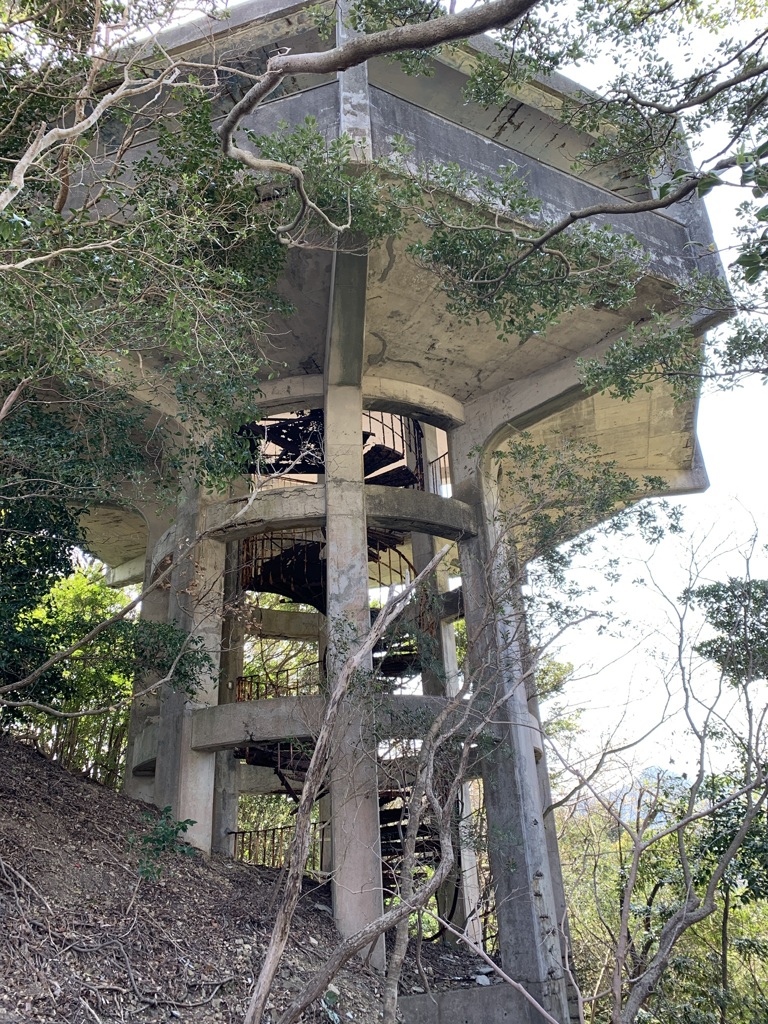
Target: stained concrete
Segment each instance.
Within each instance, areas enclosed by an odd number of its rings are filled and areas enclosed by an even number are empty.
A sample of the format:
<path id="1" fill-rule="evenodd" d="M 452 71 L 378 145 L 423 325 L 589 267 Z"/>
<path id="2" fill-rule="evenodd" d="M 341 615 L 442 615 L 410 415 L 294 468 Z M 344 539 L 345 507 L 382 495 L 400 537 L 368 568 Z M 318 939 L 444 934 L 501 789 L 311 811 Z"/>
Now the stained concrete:
<path id="1" fill-rule="evenodd" d="M 539 1024 L 542 1019 L 521 994 L 505 984 L 495 984 L 491 986 L 440 992 L 431 994 L 404 996 L 397 1000 L 404 1024 L 505 1024 Z"/>
<path id="2" fill-rule="evenodd" d="M 327 589 L 326 670 L 331 691 L 349 655 L 357 649 L 370 627 L 368 583 L 368 535 L 363 461 L 362 410 L 362 359 L 367 307 L 367 259 L 351 253 L 336 252 L 334 259 L 334 279 L 326 349 L 325 450 L 326 543 Z M 383 914 L 376 744 L 368 723 L 351 686 L 340 706 L 330 770 L 331 835 L 333 864 L 332 893 L 335 920 L 342 936 L 348 937 Z M 379 935 L 368 952 L 372 965 L 383 971 L 386 961 L 383 935 Z M 360 663 L 363 672 L 372 670 L 371 653 Z"/>
<path id="3" fill-rule="evenodd" d="M 439 631 L 446 678 L 457 676 L 444 633 L 461 613 L 479 640 L 469 661 L 477 684 L 500 696 L 499 714 L 472 769 L 484 772 L 490 828 L 498 837 L 491 852 L 503 963 L 564 1024 L 568 1014 L 559 930 L 563 901 L 554 836 L 542 823 L 546 794 L 545 761 L 536 709 L 528 697 L 515 629 L 520 613 L 509 593 L 495 519 L 501 500 L 488 477 L 487 447 L 501 447 L 523 427 L 544 442 L 556 435 L 601 443 L 621 470 L 661 475 L 673 491 L 702 489 L 707 479 L 695 437 L 696 401 L 676 405 L 664 389 L 621 405 L 583 391 L 575 359 L 598 355 L 653 309 L 675 310 L 674 286 L 696 270 L 720 274 L 703 208 L 696 200 L 670 212 L 615 219 L 614 228 L 632 233 L 650 255 L 635 298 L 625 309 L 575 309 L 537 337 L 500 342 L 494 324 L 457 321 L 437 278 L 413 263 L 406 250 L 423 232 L 419 226 L 366 252 L 362 239 L 341 238 L 338 250 L 291 250 L 278 289 L 296 312 L 272 317 L 266 329 L 279 376 L 255 389 L 253 415 L 323 408 L 326 422 L 325 482 L 221 499 L 189 488 L 170 530 L 151 522 L 150 504 L 94 516 L 88 545 L 113 566 L 115 582 L 143 575 L 148 581 L 161 566 L 174 564 L 171 590 L 146 602 L 145 614 L 195 630 L 224 674 L 207 679 L 198 701 L 170 693 L 133 713 L 128 789 L 200 822 L 190 837 L 201 849 L 223 848 L 238 786 L 263 791 L 269 779 L 233 766 L 232 750 L 257 742 L 314 736 L 325 705 L 321 696 L 232 704 L 226 677 L 238 672 L 233 621 L 221 625 L 225 546 L 266 530 L 298 527 L 325 530 L 329 618 L 265 611 L 253 628 L 265 635 L 318 639 L 326 648 L 329 679 L 369 627 L 367 528 L 406 534 L 403 546 L 422 565 L 438 538 L 449 538 L 461 549 L 462 596 L 444 595 Z M 358 161 L 389 153 L 393 133 L 404 134 L 414 147 L 414 158 L 455 162 L 481 177 L 513 164 L 552 218 L 576 207 L 649 195 L 655 185 L 613 166 L 574 173 L 570 163 L 591 139 L 559 121 L 564 100 L 575 88 L 557 75 L 512 90 L 503 106 L 482 110 L 461 95 L 469 68 L 492 43 L 484 38 L 436 55 L 433 79 L 406 77 L 392 61 L 376 61 L 337 79 L 292 79 L 243 125 L 257 134 L 274 133 L 282 119 L 295 126 L 311 114 L 327 141 L 350 129 Z M 334 912 L 341 934 L 348 935 L 381 912 L 376 738 L 419 738 L 445 703 L 442 697 L 395 697 L 368 708 L 347 700 L 334 743 L 330 798 L 322 805 L 333 835 Z M 447 431 L 454 497 L 363 484 L 361 410 L 390 411 Z M 301 4 L 260 0 L 234 8 L 229 23 L 192 23 L 175 29 L 164 42 L 171 51 L 241 63 L 245 71 L 260 73 L 267 48 L 285 44 L 298 53 L 321 44 Z M 534 1021 L 524 1002 L 504 986 L 454 993 L 403 1001 L 405 1018 L 417 1022 Z M 151 430 L 161 417 L 183 432 L 172 403 L 153 399 L 150 364 L 135 397 Z M 193 559 L 178 559 L 184 538 L 199 530 L 206 535 Z M 229 78 L 215 110 L 222 117 L 239 84 Z M 383 943 L 377 944 L 374 961 L 383 964 Z M 695 322 L 702 331 L 718 314 Z"/>

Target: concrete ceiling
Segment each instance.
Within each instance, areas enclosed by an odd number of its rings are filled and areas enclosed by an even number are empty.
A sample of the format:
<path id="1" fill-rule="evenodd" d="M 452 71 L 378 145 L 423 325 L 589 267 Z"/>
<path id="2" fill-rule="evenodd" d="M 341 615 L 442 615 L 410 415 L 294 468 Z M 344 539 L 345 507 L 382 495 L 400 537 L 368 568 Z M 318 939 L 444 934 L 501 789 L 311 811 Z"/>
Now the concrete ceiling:
<path id="1" fill-rule="evenodd" d="M 82 518 L 81 523 L 86 532 L 85 549 L 111 567 L 119 566 L 138 557 L 144 557 L 147 546 L 148 530 L 145 520 L 136 512 L 124 507 L 99 506 L 93 508 Z"/>

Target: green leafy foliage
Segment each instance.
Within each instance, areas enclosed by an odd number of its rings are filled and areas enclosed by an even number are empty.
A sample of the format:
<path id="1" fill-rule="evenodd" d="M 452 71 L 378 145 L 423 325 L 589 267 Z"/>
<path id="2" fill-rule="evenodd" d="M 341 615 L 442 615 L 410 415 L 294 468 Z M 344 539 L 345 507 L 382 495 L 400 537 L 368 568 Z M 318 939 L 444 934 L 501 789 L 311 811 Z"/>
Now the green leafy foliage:
<path id="1" fill-rule="evenodd" d="M 122 764 L 128 727 L 133 665 L 114 641 L 114 635 L 108 631 L 105 639 L 98 638 L 86 649 L 78 651 L 56 668 L 61 688 L 47 701 L 68 717 L 55 717 L 31 707 L 7 710 L 5 718 L 12 719 L 12 731 L 34 742 L 36 748 L 68 769 L 82 774 L 105 785 L 116 787 L 122 777 Z M 127 604 L 127 597 L 107 586 L 100 571 L 93 567 L 75 573 L 57 582 L 34 609 L 22 618 L 22 625 L 34 624 L 45 638 L 47 651 L 53 652 L 66 647 Z M 78 714 L 89 709 L 105 709 L 96 715 Z M 27 688 L 11 697 L 24 700 Z"/>
<path id="2" fill-rule="evenodd" d="M 537 701 L 543 706 L 543 732 L 549 739 L 556 740 L 575 735 L 580 732 L 581 709 L 573 709 L 557 700 L 564 692 L 574 672 L 574 664 L 561 662 L 546 653 L 537 663 L 535 677 L 535 689 Z"/>
<path id="3" fill-rule="evenodd" d="M 295 815 L 296 803 L 286 794 L 268 794 L 256 795 L 242 794 L 239 801 L 238 810 L 238 829 L 245 831 L 278 828 L 292 828 L 295 824 Z M 313 812 L 313 820 L 317 820 L 317 808 Z"/>
<path id="4" fill-rule="evenodd" d="M 768 213 L 768 206 L 745 202 L 739 212 L 741 222 L 739 254 L 731 265 L 731 294 L 715 280 L 704 275 L 678 291 L 679 308 L 674 315 L 656 309 L 644 323 L 631 325 L 601 360 L 593 359 L 579 362 L 584 385 L 624 399 L 630 399 L 641 390 L 651 390 L 658 382 L 669 386 L 677 399 L 684 400 L 695 395 L 703 382 L 710 381 L 727 388 L 752 375 L 768 379 L 768 332 L 764 313 L 768 305 L 768 287 L 763 276 L 768 266 L 768 230 L 764 226 Z M 750 188 L 756 198 L 764 197 L 768 188 L 768 172 L 763 163 L 768 145 L 738 153 L 736 159 L 741 172 L 741 185 Z M 738 314 L 731 324 L 712 333 L 706 343 L 680 322 L 680 315 L 693 317 L 705 310 L 716 311 L 730 309 Z M 660 189 L 660 196 L 668 194 L 692 173 L 687 170 L 678 170 Z M 699 179 L 698 195 L 708 194 L 722 179 L 710 173 Z"/>
<path id="5" fill-rule="evenodd" d="M 627 304 L 634 295 L 634 285 L 645 268 L 646 256 L 631 236 L 578 224 L 545 246 L 536 246 L 536 234 L 547 227 L 538 200 L 529 195 L 526 181 L 513 163 L 499 169 L 497 178 L 480 179 L 453 164 L 423 167 L 415 178 L 421 219 L 430 230 L 426 239 L 410 246 L 411 255 L 440 278 L 449 299 L 449 311 L 467 323 L 491 319 L 503 340 L 515 336 L 521 344 L 542 333 L 566 312 L 581 307 L 617 308 Z"/>
<path id="6" fill-rule="evenodd" d="M 203 675 L 212 672 L 212 663 L 199 638 L 190 636 L 173 624 L 159 624 L 126 615 L 104 628 L 88 644 L 75 649 L 33 684 L 15 688 L 17 683 L 51 655 L 67 650 L 95 627 L 121 612 L 129 598 L 107 586 L 100 570 L 96 566 L 64 576 L 72 567 L 68 557 L 61 557 L 55 581 L 48 577 L 49 590 L 38 597 L 36 605 L 19 608 L 18 588 L 11 587 L 12 572 L 2 574 L 8 586 L 0 601 L 4 656 L 3 683 L 11 687 L 0 710 L 0 720 L 6 728 L 27 739 L 53 760 L 98 782 L 115 788 L 121 782 L 134 680 L 168 677 L 171 686 L 193 695 Z M 25 565 L 11 564 L 10 569 L 25 573 Z M 32 591 L 21 584 L 22 593 Z"/>
<path id="7" fill-rule="evenodd" d="M 465 90 L 465 96 L 486 107 L 495 104 L 504 107 L 515 95 L 515 91 L 534 79 L 550 74 L 560 66 L 581 59 L 586 52 L 584 35 L 571 19 L 551 19 L 543 8 L 541 13 L 531 11 L 513 25 L 498 32 L 498 41 L 494 52 L 479 52 L 476 56 Z"/>
<path id="8" fill-rule="evenodd" d="M 49 639 L 44 625 L 30 614 L 54 584 L 70 573 L 72 551 L 82 537 L 76 510 L 46 498 L 37 497 L 23 500 L 5 500 L 0 502 L 0 685 L 10 686 L 23 678 L 44 659 L 49 649 Z M 31 700 L 46 701 L 67 688 L 60 670 L 54 669 L 36 682 L 28 694 Z"/>
<path id="9" fill-rule="evenodd" d="M 619 470 L 615 461 L 605 459 L 597 446 L 564 438 L 552 444 L 537 443 L 529 432 L 522 432 L 507 448 L 493 453 L 493 458 L 503 473 L 501 489 L 501 518 L 517 546 L 520 565 L 540 557 L 555 571 L 568 563 L 569 554 L 560 547 L 575 537 L 583 536 L 575 544 L 583 551 L 591 538 L 584 532 L 601 522 L 607 532 L 620 533 L 635 524 L 650 541 L 657 540 L 663 533 L 664 525 L 659 517 L 666 510 L 662 504 L 657 510 L 646 503 L 630 509 L 642 496 L 664 490 L 663 480 L 649 476 L 640 481 Z M 673 531 L 679 529 L 679 514 L 672 508 L 668 526 Z"/>
<path id="10" fill-rule="evenodd" d="M 364 239 L 366 244 L 374 244 L 389 236 L 398 236 L 406 223 L 404 213 L 397 201 L 393 203 L 376 165 L 363 167 L 355 160 L 353 137 L 346 135 L 327 140 L 318 129 L 316 119 L 307 116 L 302 124 L 292 127 L 283 122 L 276 133 L 266 136 L 249 133 L 249 138 L 264 158 L 293 165 L 303 170 L 306 188 L 313 201 L 333 223 L 341 224 L 351 223 L 346 237 Z M 263 182 L 269 201 L 266 225 L 286 224 L 295 220 L 301 209 L 301 199 L 286 178 L 285 183 Z M 335 234 L 318 214 L 312 211 L 302 229 L 302 244 L 330 244 Z"/>
<path id="11" fill-rule="evenodd" d="M 3 424 L 0 453 L 4 482 L 32 475 L 38 488 L 61 493 L 61 488 L 86 500 L 107 497 L 125 488 L 126 478 L 145 490 L 159 486 L 183 465 L 195 478 L 217 484 L 243 471 L 242 445 L 235 433 L 239 424 L 253 418 L 257 389 L 253 381 L 263 363 L 260 324 L 273 311 L 286 309 L 273 287 L 285 256 L 261 214 L 257 182 L 239 175 L 235 165 L 221 156 L 211 126 L 211 104 L 192 87 L 174 93 L 175 116 L 159 125 L 155 148 L 132 168 L 132 179 L 127 183 L 120 161 L 104 179 L 96 179 L 81 203 L 61 214 L 53 213 L 43 185 L 31 184 L 19 200 L 12 220 L 6 219 L 0 260 L 42 259 L 34 272 L 4 272 L 0 278 L 0 312 L 4 325 L 4 361 L 0 380 L 6 394 L 23 382 Z M 128 129 L 116 118 L 103 128 L 107 138 L 119 141 Z M 171 403 L 176 425 L 155 412 Z M 135 403 L 136 390 L 143 392 L 145 405 Z M 147 417 L 156 420 L 148 437 Z M 86 161 L 86 153 L 71 156 Z"/>
<path id="12" fill-rule="evenodd" d="M 685 595 L 695 606 L 699 606 L 704 612 L 707 622 L 715 632 L 715 636 L 696 645 L 696 652 L 713 661 L 733 684 L 746 685 L 754 681 L 768 678 L 768 581 L 730 577 L 726 583 L 714 583 L 694 588 Z"/>
<path id="13" fill-rule="evenodd" d="M 744 819 L 745 801 L 738 798 L 682 828 L 679 840 L 674 831 L 658 840 L 653 838 L 687 817 L 690 784 L 684 778 L 652 771 L 631 787 L 580 799 L 563 819 L 560 846 L 569 905 L 569 917 L 575 969 L 583 990 L 602 993 L 593 1006 L 593 1019 L 600 1024 L 613 1020 L 607 990 L 599 984 L 600 974 L 614 968 L 617 938 L 621 935 L 620 912 L 623 905 L 630 907 L 626 925 L 627 961 L 623 983 L 625 994 L 632 988 L 632 979 L 647 969 L 658 949 L 662 930 L 686 897 L 686 881 L 679 854 L 682 848 L 693 871 L 698 892 L 703 891 L 719 856 L 725 851 Z M 726 1020 L 746 1024 L 762 1019 L 766 1006 L 763 988 L 768 972 L 768 951 L 761 939 L 768 913 L 765 901 L 765 822 L 762 814 L 754 820 L 743 845 L 730 863 L 714 913 L 680 936 L 665 972 L 637 1019 L 647 1024 L 709 1024 L 720 1021 L 723 1008 L 727 1009 Z M 696 810 L 705 811 L 739 789 L 738 776 L 710 775 L 704 780 Z M 641 831 L 646 848 L 636 870 L 632 870 L 633 843 L 619 823 Z"/>
<path id="14" fill-rule="evenodd" d="M 348 21 L 351 27 L 357 31 L 369 33 L 395 27 L 419 23 L 436 19 L 444 15 L 445 10 L 441 5 L 430 0 L 371 0 L 358 0 L 349 7 Z M 437 51 L 433 48 L 401 51 L 390 58 L 398 63 L 406 74 L 430 76 L 433 72 L 432 59 Z"/>
<path id="15" fill-rule="evenodd" d="M 195 849 L 179 841 L 181 836 L 196 823 L 193 819 L 177 820 L 172 817 L 172 808 L 166 805 L 160 812 L 160 817 L 150 814 L 145 815 L 145 820 L 152 825 L 145 834 L 133 839 L 133 843 L 139 850 L 138 871 L 140 878 L 156 882 L 162 874 L 162 859 L 164 855 L 171 853 L 195 856 Z"/>
<path id="16" fill-rule="evenodd" d="M 741 253 L 735 261 L 735 266 L 741 270 L 745 282 L 750 285 L 756 283 L 768 269 L 768 228 L 764 226 L 768 218 L 768 203 L 754 203 L 744 207 L 744 212 L 750 219 L 751 229 L 746 231 Z M 751 152 L 740 152 L 737 158 L 741 172 L 741 184 L 750 188 L 754 199 L 764 200 L 768 193 L 768 140 Z"/>
<path id="17" fill-rule="evenodd" d="M 729 800 L 729 797 L 741 787 L 744 778 L 732 773 L 709 776 L 703 788 L 703 799 L 710 803 L 712 810 L 703 820 L 697 837 L 698 847 L 696 851 L 703 872 L 726 853 L 742 826 L 754 800 L 754 794 L 745 794 Z M 764 809 L 757 813 L 724 874 L 721 887 L 728 890 L 731 903 L 742 905 L 768 899 L 768 819 Z"/>

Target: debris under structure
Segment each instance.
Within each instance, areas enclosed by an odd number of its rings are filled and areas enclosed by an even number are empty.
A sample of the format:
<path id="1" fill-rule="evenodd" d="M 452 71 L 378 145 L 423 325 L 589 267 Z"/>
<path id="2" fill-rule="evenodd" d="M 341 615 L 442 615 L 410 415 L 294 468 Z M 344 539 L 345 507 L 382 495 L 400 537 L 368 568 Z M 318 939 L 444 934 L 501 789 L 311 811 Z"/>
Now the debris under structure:
<path id="1" fill-rule="evenodd" d="M 392 588 L 411 581 L 446 543 L 452 548 L 433 582 L 433 601 L 406 614 L 404 624 L 375 648 L 368 666 L 377 687 L 375 723 L 352 695 L 319 808 L 314 869 L 331 880 L 335 923 L 343 937 L 381 916 L 400 850 L 409 757 L 438 709 L 459 687 L 454 622 L 464 617 L 469 637 L 482 637 L 469 652 L 469 671 L 501 696 L 479 756 L 472 760 L 457 817 L 471 816 L 470 777 L 483 777 L 498 952 L 502 966 L 562 1024 L 570 1017 L 562 931 L 565 909 L 554 828 L 542 812 L 549 802 L 549 786 L 535 692 L 526 682 L 514 641 L 515 602 L 499 602 L 505 568 L 497 557 L 500 493 L 492 453 L 525 428 L 537 443 L 558 436 L 594 443 L 632 477 L 658 476 L 672 494 L 702 490 L 708 485 L 695 436 L 695 401 L 677 403 L 663 387 L 624 403 L 583 390 L 576 357 L 599 356 L 650 308 L 671 308 L 674 285 L 703 270 L 691 243 L 706 251 L 712 239 L 700 204 L 693 202 L 613 226 L 631 232 L 650 257 L 630 306 L 572 310 L 544 333 L 518 345 L 499 340 L 494 323 L 461 323 L 451 312 L 439 279 L 409 259 L 406 236 L 369 250 L 294 249 L 279 289 L 296 313 L 274 319 L 268 329 L 279 342 L 279 375 L 254 385 L 254 419 L 240 430 L 250 457 L 241 489 L 221 499 L 183 481 L 174 515 L 159 514 L 150 502 L 90 514 L 88 525 L 90 548 L 110 566 L 113 584 L 150 583 L 170 566 L 169 584 L 147 594 L 141 612 L 153 621 L 177 623 L 201 637 L 218 670 L 201 692 L 148 693 L 133 707 L 125 791 L 195 823 L 187 836 L 200 850 L 233 856 L 258 840 L 236 832 L 239 794 L 283 793 L 293 800 L 301 790 L 329 682 Z M 529 84 L 508 108 L 482 108 L 461 93 L 473 56 L 491 44 L 481 39 L 435 56 L 433 77 L 407 77 L 396 63 L 378 59 L 334 77 L 292 80 L 254 115 L 253 129 L 263 134 L 311 115 L 327 140 L 349 131 L 363 159 L 387 155 L 396 134 L 411 144 L 413 161 L 454 162 L 482 177 L 513 161 L 552 219 L 605 200 L 649 196 L 652 184 L 606 170 L 571 170 L 588 141 L 558 117 L 576 87 L 559 76 Z M 243 67 L 282 46 L 301 52 L 323 47 L 304 6 L 267 0 L 235 7 L 229 21 L 179 27 L 164 43 L 169 53 L 238 53 Z M 482 911 L 487 902 L 474 848 L 457 824 L 458 856 L 451 892 L 437 898 L 454 927 L 483 942 Z M 302 644 L 303 659 L 271 673 L 244 671 L 244 655 L 275 639 Z M 426 817 L 416 853 L 429 866 L 440 847 Z M 522 1002 L 514 1001 L 515 1022 L 535 1019 Z M 384 968 L 383 937 L 371 952 L 371 963 Z M 428 667 L 423 656 L 424 634 L 432 641 Z"/>

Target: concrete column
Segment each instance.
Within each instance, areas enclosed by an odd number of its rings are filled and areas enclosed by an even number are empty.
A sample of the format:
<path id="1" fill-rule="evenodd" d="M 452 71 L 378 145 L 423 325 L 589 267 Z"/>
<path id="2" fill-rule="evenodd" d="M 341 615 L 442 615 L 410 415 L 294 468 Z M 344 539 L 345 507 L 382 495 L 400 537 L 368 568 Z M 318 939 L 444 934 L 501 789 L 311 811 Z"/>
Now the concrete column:
<path id="1" fill-rule="evenodd" d="M 367 537 L 363 475 L 362 406 L 361 386 L 365 319 L 367 258 L 337 251 L 334 260 L 333 290 L 326 356 L 325 440 L 327 611 L 327 648 L 326 669 L 330 685 L 350 652 L 369 629 Z M 368 716 L 353 692 L 344 703 L 339 720 L 330 783 L 332 809 L 333 897 L 335 921 L 342 935 L 348 936 L 383 912 L 381 876 L 376 746 Z M 371 963 L 382 969 L 385 961 L 383 936 L 371 950 Z"/>
<path id="2" fill-rule="evenodd" d="M 470 940 L 481 947 L 483 942 L 482 923 L 478 911 L 481 895 L 476 850 L 471 846 L 461 845 L 460 850 L 461 889 L 461 926 Z M 471 824 L 472 813 L 470 785 L 465 783 L 462 787 L 459 805 L 460 816 L 459 824 L 460 841 L 464 824 Z"/>
<path id="3" fill-rule="evenodd" d="M 132 703 L 126 757 L 126 766 L 122 789 L 123 793 L 131 798 L 151 803 L 155 803 L 155 786 L 154 769 L 148 759 L 154 752 L 157 741 L 157 725 L 160 708 L 160 693 L 156 690 L 136 698 Z M 165 624 L 168 620 L 169 594 L 170 581 L 168 580 L 143 598 L 141 608 L 141 616 L 145 621 Z M 153 573 L 153 558 L 156 545 L 168 528 L 168 521 L 151 516 L 147 518 L 148 536 L 143 585 L 145 590 L 150 586 L 157 573 Z M 158 673 L 134 678 L 134 694 L 143 691 L 160 677 Z M 134 775 L 134 768 L 140 768 L 142 762 L 145 766 L 141 775 Z M 161 565 L 156 572 L 163 571 Z"/>
<path id="4" fill-rule="evenodd" d="M 493 717 L 503 736 L 489 749 L 482 766 L 489 841 L 489 857 L 495 890 L 500 952 L 504 969 L 530 992 L 558 1021 L 568 1021 L 567 993 L 561 953 L 558 915 L 543 816 L 543 804 L 535 756 L 521 647 L 524 620 L 513 599 L 517 585 L 509 576 L 504 544 L 494 514 L 494 491 L 479 477 L 464 481 L 453 493 L 463 501 L 473 500 L 478 514 L 479 536 L 460 543 L 465 610 L 469 644 L 468 660 L 475 690 L 480 690 L 480 700 L 493 707 Z"/>
<path id="5" fill-rule="evenodd" d="M 439 595 L 448 589 L 446 568 L 441 564 L 436 570 L 432 579 L 428 580 L 424 589 L 426 593 L 419 611 L 419 628 L 423 635 L 422 646 L 426 666 L 422 671 L 422 690 L 425 695 L 442 696 L 456 692 L 458 674 L 454 631 L 452 624 L 441 621 Z M 411 542 L 414 567 L 417 573 L 426 567 L 444 542 L 432 535 L 411 533 Z M 426 423 L 423 428 L 423 448 L 426 483 L 429 490 L 428 468 L 430 460 L 436 457 L 437 447 L 434 428 Z"/>
<path id="6" fill-rule="evenodd" d="M 370 111 L 368 89 L 367 62 L 337 74 L 340 90 L 340 132 L 354 139 L 353 158 L 363 163 L 369 162 L 372 158 Z M 348 0 L 342 0 L 337 6 L 337 43 L 340 45 L 357 34 L 345 24 L 349 9 Z"/>
<path id="7" fill-rule="evenodd" d="M 244 639 L 243 626 L 236 613 L 237 602 L 240 595 L 238 566 L 239 558 L 239 542 L 231 542 L 226 545 L 224 586 L 224 616 L 222 626 L 222 636 L 218 704 L 236 703 L 236 679 L 243 673 Z M 234 840 L 232 834 L 237 827 L 239 792 L 238 779 L 238 763 L 234 758 L 232 749 L 216 752 L 213 812 L 212 841 L 212 851 L 230 857 L 234 855 Z"/>
<path id="8" fill-rule="evenodd" d="M 439 596 L 448 589 L 448 570 L 441 564 L 427 585 L 428 591 L 427 597 L 419 613 L 419 627 L 426 635 L 423 642 L 427 657 L 431 663 L 422 672 L 422 688 L 425 695 L 450 696 L 458 692 L 458 668 L 454 627 L 452 623 L 441 621 Z M 438 909 L 442 917 L 449 919 L 455 928 L 468 930 L 472 941 L 482 942 L 482 926 L 475 912 L 479 899 L 479 885 L 475 850 L 462 846 L 460 821 L 462 801 L 469 808 L 469 787 L 465 784 L 457 809 L 457 824 L 453 836 L 456 862 L 451 876 L 436 894 Z M 430 535 L 413 533 L 411 539 L 414 567 L 418 573 L 429 563 L 444 542 Z M 427 488 L 430 489 L 428 467 L 431 460 L 437 457 L 436 429 L 426 423 L 423 428 L 424 458 Z M 452 943 L 459 941 L 452 933 L 446 933 L 445 942 Z"/>
<path id="9" fill-rule="evenodd" d="M 193 696 L 165 686 L 159 716 L 159 742 L 156 775 L 155 800 L 158 806 L 171 806 L 174 819 L 192 819 L 196 822 L 187 833 L 188 842 L 207 853 L 212 849 L 214 788 L 216 755 L 191 750 L 191 720 L 194 709 L 217 704 L 218 700 L 225 562 L 225 545 L 206 538 L 185 554 L 185 549 L 205 525 L 205 497 L 196 491 L 190 491 L 183 499 L 177 519 L 176 538 L 176 561 L 171 578 L 169 618 L 178 625 L 200 637 L 214 665 Z"/>
<path id="10" fill-rule="evenodd" d="M 319 867 L 322 874 L 330 876 L 333 870 L 331 824 L 332 810 L 330 796 L 325 794 L 319 801 L 319 812 L 318 817 L 320 840 L 320 860 Z"/>

